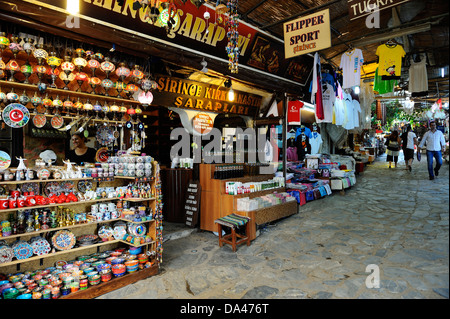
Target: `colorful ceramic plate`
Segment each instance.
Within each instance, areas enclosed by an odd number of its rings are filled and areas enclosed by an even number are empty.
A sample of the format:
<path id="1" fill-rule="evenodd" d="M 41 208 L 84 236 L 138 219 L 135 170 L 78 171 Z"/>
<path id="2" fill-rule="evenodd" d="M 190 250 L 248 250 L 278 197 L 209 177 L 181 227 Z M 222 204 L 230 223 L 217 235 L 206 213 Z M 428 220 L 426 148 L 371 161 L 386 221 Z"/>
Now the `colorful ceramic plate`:
<path id="1" fill-rule="evenodd" d="M 51 122 L 51 126 L 56 129 L 57 129 L 61 128 L 64 124 L 64 120 L 62 116 L 58 115 L 56 115 L 52 117 Z"/>
<path id="2" fill-rule="evenodd" d="M 31 246 L 35 255 L 44 255 L 50 253 L 51 249 L 51 247 L 47 240 L 41 237 L 36 237 L 38 238 L 33 238 L 31 241 Z"/>
<path id="3" fill-rule="evenodd" d="M 31 257 L 33 254 L 33 250 L 31 246 L 31 245 L 24 241 L 19 241 L 14 244 L 13 244 L 12 248 L 14 252 L 14 256 L 18 259 L 25 259 Z"/>
<path id="4" fill-rule="evenodd" d="M 60 195 L 61 191 L 61 187 L 59 183 L 60 182 L 53 181 L 52 182 L 48 182 L 45 186 L 43 190 L 46 196 L 49 197 L 53 196 L 54 195 Z"/>
<path id="5" fill-rule="evenodd" d="M 107 145 L 111 144 L 114 140 L 114 135 L 113 133 L 108 127 L 104 126 L 100 126 L 97 131 L 96 136 L 97 141 L 102 145 Z"/>
<path id="6" fill-rule="evenodd" d="M 105 147 L 103 147 L 99 149 L 98 150 L 96 153 L 96 161 L 101 162 L 107 162 L 107 161 L 109 157 L 108 153 L 108 149 Z"/>
<path id="7" fill-rule="evenodd" d="M 11 262 L 13 257 L 14 257 L 14 250 L 6 245 L 3 246 L 0 246 L 0 264 L 2 263 Z"/>
<path id="8" fill-rule="evenodd" d="M 79 181 L 77 185 L 78 191 L 84 193 L 89 190 L 93 190 L 93 183 L 91 181 L 87 180 L 81 180 L 83 181 Z"/>
<path id="9" fill-rule="evenodd" d="M 2 115 L 3 121 L 9 126 L 13 128 L 20 128 L 25 126 L 28 122 L 30 118 L 30 114 L 28 109 L 23 105 L 19 103 L 12 103 L 10 104 L 4 108 Z"/>
<path id="10" fill-rule="evenodd" d="M 10 166 L 11 162 L 11 159 L 9 154 L 3 151 L 0 151 L 0 171 L 2 171 L 6 169 Z"/>
<path id="11" fill-rule="evenodd" d="M 64 181 L 60 183 L 60 190 L 63 192 L 69 192 L 73 190 L 75 185 L 75 182 L 73 181 Z"/>
<path id="12" fill-rule="evenodd" d="M 39 193 L 39 183 L 35 183 L 32 182 L 28 183 L 24 183 L 21 188 L 22 192 L 32 192 L 36 195 L 40 194 Z"/>
<path id="13" fill-rule="evenodd" d="M 67 230 L 60 230 L 55 233 L 52 237 L 52 246 L 59 250 L 67 250 L 73 248 L 76 242 L 76 238 L 74 234 L 71 232 Z"/>
<path id="14" fill-rule="evenodd" d="M 33 118 L 32 122 L 35 127 L 40 128 L 44 127 L 47 121 L 46 116 L 42 114 L 36 114 Z"/>

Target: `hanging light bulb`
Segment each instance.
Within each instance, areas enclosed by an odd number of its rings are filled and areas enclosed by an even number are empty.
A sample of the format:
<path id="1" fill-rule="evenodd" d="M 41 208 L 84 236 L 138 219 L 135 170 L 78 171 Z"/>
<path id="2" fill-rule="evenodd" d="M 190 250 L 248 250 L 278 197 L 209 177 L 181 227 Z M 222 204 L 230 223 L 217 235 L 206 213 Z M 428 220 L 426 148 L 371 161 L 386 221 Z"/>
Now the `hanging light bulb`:
<path id="1" fill-rule="evenodd" d="M 235 94 L 233 89 L 231 87 L 229 91 L 228 90 L 227 98 L 229 102 L 234 101 L 235 97 Z"/>
<path id="2" fill-rule="evenodd" d="M 71 15 L 79 13 L 79 0 L 67 0 L 67 4 L 66 9 Z"/>

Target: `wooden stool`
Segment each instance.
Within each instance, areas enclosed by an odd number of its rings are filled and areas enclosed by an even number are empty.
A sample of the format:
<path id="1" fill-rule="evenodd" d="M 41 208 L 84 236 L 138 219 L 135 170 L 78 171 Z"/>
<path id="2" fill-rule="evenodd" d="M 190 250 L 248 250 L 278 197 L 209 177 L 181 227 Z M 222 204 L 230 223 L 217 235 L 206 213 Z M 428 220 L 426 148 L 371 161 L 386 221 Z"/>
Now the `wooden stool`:
<path id="1" fill-rule="evenodd" d="M 230 244 L 234 253 L 236 250 L 236 246 L 246 242 L 248 247 L 250 245 L 249 228 L 249 222 L 251 218 L 239 215 L 233 213 L 233 214 L 214 220 L 218 224 L 219 246 L 222 247 L 223 243 Z M 231 228 L 231 233 L 224 236 L 222 236 L 222 226 Z M 236 233 L 236 228 L 245 225 L 245 235 L 243 235 Z M 241 238 L 238 241 L 237 238 Z"/>

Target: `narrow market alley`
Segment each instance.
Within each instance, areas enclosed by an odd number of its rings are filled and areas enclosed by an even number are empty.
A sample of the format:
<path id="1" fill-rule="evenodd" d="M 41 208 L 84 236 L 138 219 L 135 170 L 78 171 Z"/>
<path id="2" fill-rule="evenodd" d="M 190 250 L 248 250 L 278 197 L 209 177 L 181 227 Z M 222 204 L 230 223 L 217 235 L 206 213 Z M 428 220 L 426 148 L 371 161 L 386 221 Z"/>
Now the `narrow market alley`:
<path id="1" fill-rule="evenodd" d="M 263 228 L 260 234 L 249 246 L 240 245 L 235 254 L 229 246 L 219 247 L 217 238 L 213 233 L 196 231 L 185 237 L 167 241 L 164 246 L 163 261 L 160 274 L 98 297 L 98 299 L 230 299 L 449 299 L 449 164 L 444 162 L 438 178 L 429 181 L 424 157 L 420 163 L 416 159 L 412 166 L 412 172 L 406 171 L 402 157 L 397 168 L 389 169 L 384 154 L 357 176 L 357 183 L 343 194 L 336 192 L 331 196 L 309 202 L 300 208 L 300 212 Z M 373 280 L 367 284 L 365 279 L 378 273 L 372 269 L 379 270 L 379 289 Z"/>

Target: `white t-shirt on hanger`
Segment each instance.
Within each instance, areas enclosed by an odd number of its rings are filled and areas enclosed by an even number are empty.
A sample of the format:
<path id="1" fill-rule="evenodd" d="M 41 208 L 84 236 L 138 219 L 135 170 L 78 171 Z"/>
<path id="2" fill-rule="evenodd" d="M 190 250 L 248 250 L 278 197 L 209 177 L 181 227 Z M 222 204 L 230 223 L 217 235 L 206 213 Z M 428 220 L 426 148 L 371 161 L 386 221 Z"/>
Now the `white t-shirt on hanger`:
<path id="1" fill-rule="evenodd" d="M 318 154 L 320 150 L 320 148 L 323 142 L 322 138 L 320 134 L 320 133 L 314 131 L 312 132 L 312 136 L 309 140 L 310 146 L 311 144 L 311 154 Z"/>
<path id="2" fill-rule="evenodd" d="M 333 110 L 333 105 L 336 99 L 335 92 L 333 88 L 333 86 L 328 83 L 324 83 L 321 87 L 325 88 L 322 92 L 322 100 L 324 115 L 324 119 L 322 120 L 318 119 L 316 114 L 316 119 L 316 123 L 325 122 L 330 123 L 332 122 Z"/>
<path id="3" fill-rule="evenodd" d="M 361 67 L 364 61 L 362 51 L 356 48 L 351 51 L 348 51 L 342 54 L 341 58 L 340 67 L 343 72 L 343 83 L 342 88 L 350 88 L 354 86 L 360 86 L 360 81 Z"/>

